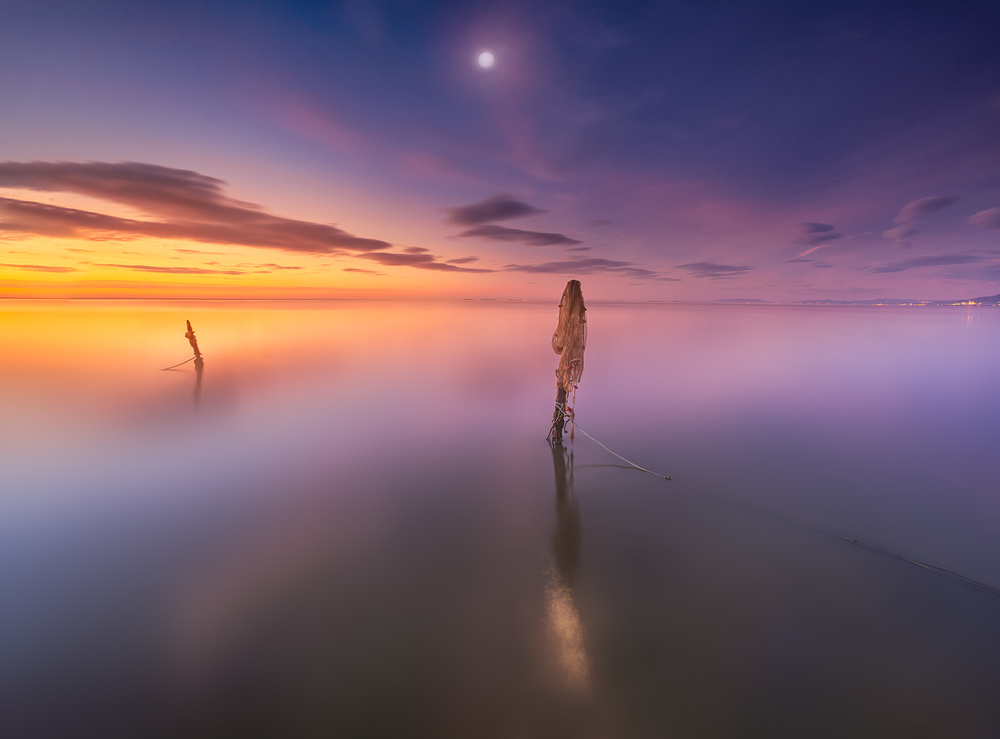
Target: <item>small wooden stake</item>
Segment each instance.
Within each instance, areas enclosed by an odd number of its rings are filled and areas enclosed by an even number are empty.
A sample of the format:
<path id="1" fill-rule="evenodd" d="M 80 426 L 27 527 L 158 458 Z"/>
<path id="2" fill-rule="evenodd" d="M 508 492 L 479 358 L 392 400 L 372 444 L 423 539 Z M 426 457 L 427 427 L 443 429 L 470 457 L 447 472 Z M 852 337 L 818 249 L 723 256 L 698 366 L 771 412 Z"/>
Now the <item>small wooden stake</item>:
<path id="1" fill-rule="evenodd" d="M 187 331 L 185 335 L 194 351 L 195 359 L 195 365 L 196 369 L 202 369 L 204 366 L 204 361 L 201 353 L 199 349 L 196 337 L 190 321 L 186 320 Z"/>

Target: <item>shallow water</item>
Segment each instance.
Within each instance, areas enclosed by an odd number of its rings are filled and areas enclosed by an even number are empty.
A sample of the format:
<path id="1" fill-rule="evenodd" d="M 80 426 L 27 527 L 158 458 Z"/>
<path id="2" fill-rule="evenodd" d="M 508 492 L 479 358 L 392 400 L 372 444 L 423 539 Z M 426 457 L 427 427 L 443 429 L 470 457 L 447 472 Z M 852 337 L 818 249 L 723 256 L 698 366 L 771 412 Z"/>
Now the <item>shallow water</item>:
<path id="1" fill-rule="evenodd" d="M 956 582 L 900 558 L 930 563 L 999 589 L 1000 461 L 1000 311 L 988 308 L 884 308 L 590 304 L 587 362 L 575 405 L 580 428 L 564 454 L 544 443 L 554 395 L 554 305 L 482 302 L 153 303 L 4 301 L 0 306 L 1 491 L 0 498 L 0 712 L 16 735 L 395 736 L 907 736 L 981 737 L 1000 733 L 1000 595 Z M 191 319 L 207 361 L 200 383 L 192 365 L 158 371 L 188 357 L 183 320 Z M 643 467 L 673 476 L 670 482 L 629 468 L 580 433 L 581 429 Z"/>

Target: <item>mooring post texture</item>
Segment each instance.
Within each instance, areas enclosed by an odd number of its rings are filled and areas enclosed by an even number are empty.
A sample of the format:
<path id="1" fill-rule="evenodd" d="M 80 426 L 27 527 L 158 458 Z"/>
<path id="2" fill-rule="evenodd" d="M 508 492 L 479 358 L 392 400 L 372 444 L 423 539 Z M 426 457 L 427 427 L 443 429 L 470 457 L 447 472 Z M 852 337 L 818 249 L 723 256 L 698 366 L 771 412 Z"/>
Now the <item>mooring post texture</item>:
<path id="1" fill-rule="evenodd" d="M 561 444 L 568 399 L 582 375 L 587 331 L 585 308 L 581 284 L 578 280 L 570 280 L 565 287 L 559 306 L 559 317 L 557 327 L 552 338 L 552 348 L 561 357 L 556 373 L 557 394 L 550 438 L 554 444 Z"/>

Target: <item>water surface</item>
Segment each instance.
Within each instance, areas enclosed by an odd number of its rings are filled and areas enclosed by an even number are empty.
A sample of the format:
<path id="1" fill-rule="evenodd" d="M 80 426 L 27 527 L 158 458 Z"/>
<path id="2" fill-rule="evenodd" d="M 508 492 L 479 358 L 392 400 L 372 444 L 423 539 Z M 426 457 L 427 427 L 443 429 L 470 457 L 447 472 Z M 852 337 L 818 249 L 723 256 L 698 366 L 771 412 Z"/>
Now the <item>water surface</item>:
<path id="1" fill-rule="evenodd" d="M 1 492 L 0 497 L 0 694 L 15 735 L 394 736 L 995 736 L 1000 730 L 1000 596 L 947 579 L 895 556 L 932 564 L 1000 589 L 996 439 L 1000 438 L 1000 311 L 987 308 L 882 308 L 591 304 L 586 369 L 575 401 L 580 428 L 639 465 L 672 476 L 671 482 L 630 469 L 579 432 L 563 451 L 545 444 L 554 393 L 556 305 L 467 302 L 176 303 L 7 301 L 0 305 Z M 188 356 L 184 320 L 192 320 L 207 362 L 200 379 L 191 364 L 162 372 Z"/>

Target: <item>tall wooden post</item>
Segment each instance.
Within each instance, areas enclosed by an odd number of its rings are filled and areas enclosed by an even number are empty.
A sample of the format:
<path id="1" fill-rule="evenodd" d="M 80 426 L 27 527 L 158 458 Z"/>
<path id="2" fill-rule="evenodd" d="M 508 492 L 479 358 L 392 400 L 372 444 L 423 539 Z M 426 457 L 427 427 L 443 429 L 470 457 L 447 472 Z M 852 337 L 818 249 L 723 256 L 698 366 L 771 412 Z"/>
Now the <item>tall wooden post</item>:
<path id="1" fill-rule="evenodd" d="M 560 357 L 560 363 L 555 373 L 557 390 L 552 426 L 548 438 L 552 443 L 561 445 L 569 398 L 582 375 L 587 332 L 586 319 L 581 283 L 577 280 L 570 280 L 565 287 L 559 306 L 559 317 L 557 327 L 552 338 L 552 348 Z"/>

